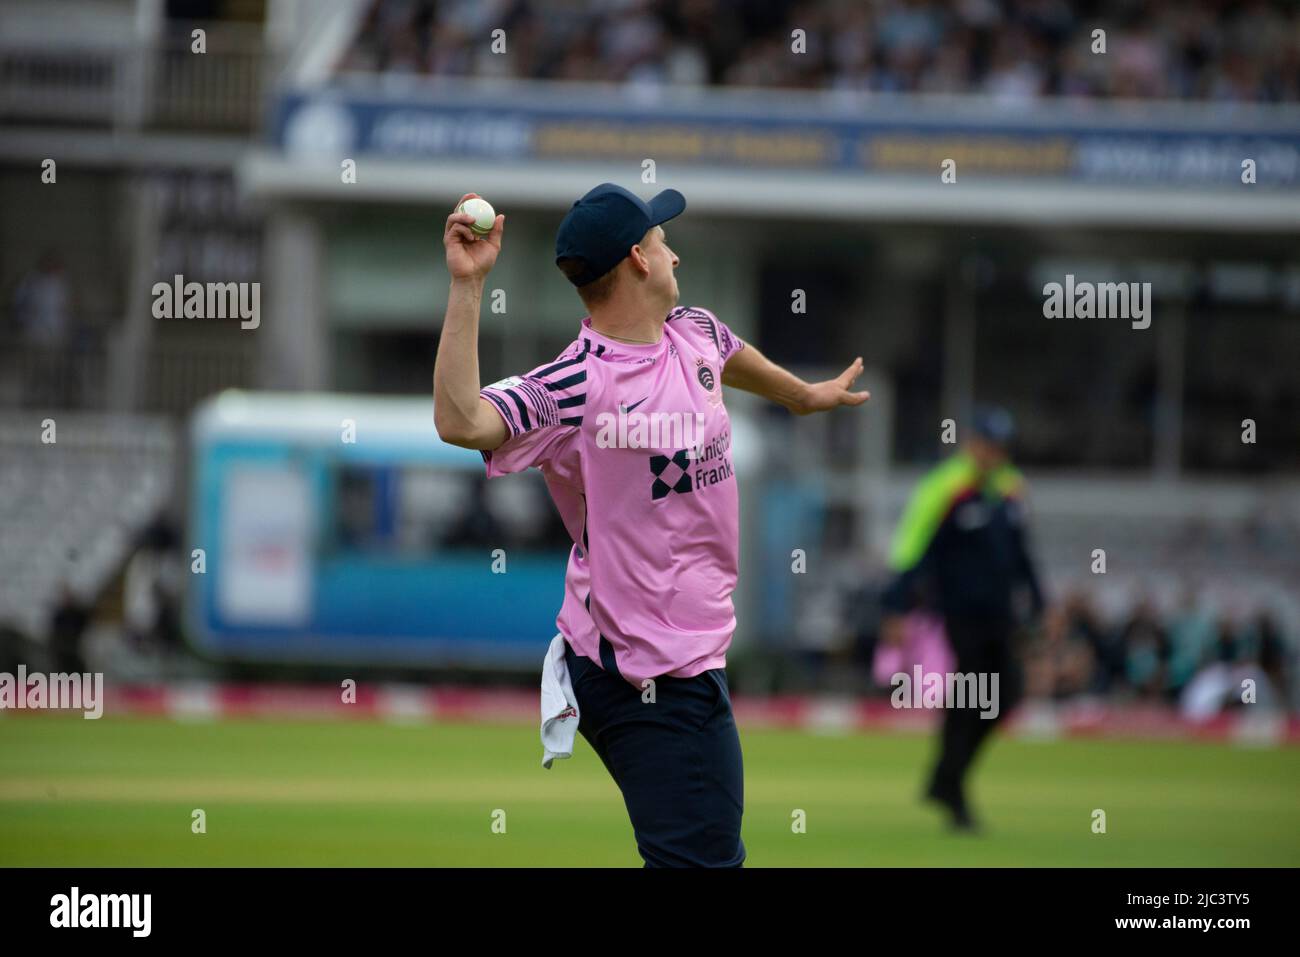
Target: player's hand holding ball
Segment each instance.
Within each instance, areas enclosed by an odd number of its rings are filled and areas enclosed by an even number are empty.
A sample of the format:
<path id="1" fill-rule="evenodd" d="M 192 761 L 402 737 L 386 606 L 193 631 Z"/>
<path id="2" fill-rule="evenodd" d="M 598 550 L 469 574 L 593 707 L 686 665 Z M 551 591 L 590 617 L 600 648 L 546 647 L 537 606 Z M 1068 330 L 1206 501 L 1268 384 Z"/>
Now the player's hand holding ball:
<path id="1" fill-rule="evenodd" d="M 491 205 L 476 194 L 470 193 L 463 196 L 446 222 L 444 237 L 447 264 L 453 280 L 484 278 L 495 263 L 502 242 L 504 215 L 497 215 Z"/>

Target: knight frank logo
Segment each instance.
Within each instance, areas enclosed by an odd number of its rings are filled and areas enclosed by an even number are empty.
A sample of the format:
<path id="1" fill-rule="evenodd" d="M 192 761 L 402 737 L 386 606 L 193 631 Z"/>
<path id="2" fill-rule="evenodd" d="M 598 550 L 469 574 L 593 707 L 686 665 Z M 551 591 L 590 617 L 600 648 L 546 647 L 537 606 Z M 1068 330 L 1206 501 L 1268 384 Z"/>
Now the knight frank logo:
<path id="1" fill-rule="evenodd" d="M 652 500 L 662 499 L 672 492 L 683 494 L 693 492 L 693 484 L 690 473 L 691 457 L 689 448 L 675 452 L 671 457 L 660 455 L 652 455 L 649 460 L 651 473 L 654 477 L 652 485 Z"/>
<path id="2" fill-rule="evenodd" d="M 652 477 L 652 500 L 664 499 L 671 492 L 682 494 L 713 486 L 732 478 L 734 471 L 729 453 L 731 437 L 729 429 L 724 429 L 711 440 L 695 447 L 674 452 L 671 457 L 663 455 L 652 455 L 649 460 Z"/>

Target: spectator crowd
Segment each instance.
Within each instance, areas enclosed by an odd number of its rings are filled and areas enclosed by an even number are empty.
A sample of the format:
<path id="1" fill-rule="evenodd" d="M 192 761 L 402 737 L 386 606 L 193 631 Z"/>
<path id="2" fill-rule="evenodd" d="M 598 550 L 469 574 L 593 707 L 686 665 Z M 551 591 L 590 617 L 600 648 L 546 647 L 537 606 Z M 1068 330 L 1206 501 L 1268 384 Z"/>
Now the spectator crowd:
<path id="1" fill-rule="evenodd" d="M 1278 0 L 956 0 L 950 3 L 916 0 L 795 2 L 782 0 L 374 0 L 340 65 L 341 71 L 445 77 L 488 76 L 648 85 L 776 87 L 894 93 L 979 93 L 1015 103 L 1044 96 L 1280 102 L 1300 100 L 1300 7 Z"/>
<path id="2" fill-rule="evenodd" d="M 1189 589 L 1178 608 L 1163 614 L 1149 596 L 1139 593 L 1126 613 L 1116 618 L 1102 614 L 1088 590 L 1072 590 L 1049 611 L 1039 639 L 1027 651 L 1028 691 L 1037 698 L 1059 700 L 1082 696 L 1112 696 L 1143 703 L 1176 705 L 1189 716 L 1204 716 L 1248 702 L 1274 708 L 1294 707 L 1294 654 L 1277 616 L 1266 607 L 1212 608 Z"/>

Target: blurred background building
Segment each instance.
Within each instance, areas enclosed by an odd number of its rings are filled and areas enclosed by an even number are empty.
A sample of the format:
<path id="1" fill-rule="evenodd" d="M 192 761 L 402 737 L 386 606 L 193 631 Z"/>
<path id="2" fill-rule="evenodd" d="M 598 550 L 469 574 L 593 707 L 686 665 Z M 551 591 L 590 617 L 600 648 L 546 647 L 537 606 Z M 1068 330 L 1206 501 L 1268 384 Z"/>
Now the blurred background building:
<path id="1" fill-rule="evenodd" d="M 945 453 L 940 424 L 987 400 L 1012 410 L 1052 612 L 1026 647 L 1034 696 L 1182 704 L 1189 715 L 1218 711 L 1243 673 L 1261 681 L 1261 700 L 1296 709 L 1300 571 L 1300 16 L 1292 3 L 961 0 L 957 3 L 487 0 L 10 0 L 0 10 L 0 607 L 5 660 L 87 661 L 125 678 L 368 673 L 528 683 L 555 625 L 566 545 L 537 475 L 484 485 L 476 456 L 442 446 L 432 429 L 430 378 L 447 282 L 439 236 L 450 204 L 472 189 L 507 214 L 507 239 L 481 320 L 483 381 L 535 367 L 570 341 L 582 307 L 552 263 L 553 229 L 569 203 L 599 181 L 684 191 L 690 209 L 671 229 L 684 303 L 706 305 L 772 357 L 809 377 L 835 374 L 861 353 L 873 398 L 866 410 L 800 420 L 733 393 L 745 550 L 732 669 L 738 689 L 870 692 L 884 551 L 915 477 Z M 1043 284 L 1077 280 L 1152 283 L 1152 320 L 1044 318 Z M 155 283 L 260 283 L 261 319 L 154 318 Z M 490 570 L 498 547 L 510 563 L 504 576 Z"/>

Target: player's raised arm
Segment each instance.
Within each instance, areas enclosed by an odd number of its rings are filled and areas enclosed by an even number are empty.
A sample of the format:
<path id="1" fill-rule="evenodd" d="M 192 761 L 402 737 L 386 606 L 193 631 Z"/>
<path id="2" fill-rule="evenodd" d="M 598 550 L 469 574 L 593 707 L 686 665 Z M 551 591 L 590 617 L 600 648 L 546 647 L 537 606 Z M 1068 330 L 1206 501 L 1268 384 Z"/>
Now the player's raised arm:
<path id="1" fill-rule="evenodd" d="M 436 357 L 434 373 L 434 403 L 435 427 L 443 441 L 466 448 L 489 450 L 499 447 L 507 437 L 507 427 L 491 405 L 479 395 L 480 383 L 477 348 L 479 315 L 486 276 L 494 264 L 501 248 L 504 216 L 497 215 L 490 233 L 480 239 L 470 230 L 475 218 L 470 213 L 453 211 L 447 218 L 444 233 L 447 265 L 451 278 L 448 302 Z M 460 199 L 455 209 L 467 200 L 478 197 L 471 192 Z"/>
<path id="2" fill-rule="evenodd" d="M 723 384 L 760 395 L 785 407 L 796 414 L 803 415 L 835 408 L 842 405 L 854 407 L 869 400 L 869 392 L 849 392 L 850 387 L 863 370 L 863 361 L 859 356 L 844 372 L 834 379 L 816 383 L 808 383 L 768 359 L 748 342 L 746 347 L 735 352 L 729 357 L 723 369 Z"/>

